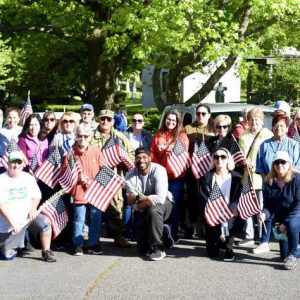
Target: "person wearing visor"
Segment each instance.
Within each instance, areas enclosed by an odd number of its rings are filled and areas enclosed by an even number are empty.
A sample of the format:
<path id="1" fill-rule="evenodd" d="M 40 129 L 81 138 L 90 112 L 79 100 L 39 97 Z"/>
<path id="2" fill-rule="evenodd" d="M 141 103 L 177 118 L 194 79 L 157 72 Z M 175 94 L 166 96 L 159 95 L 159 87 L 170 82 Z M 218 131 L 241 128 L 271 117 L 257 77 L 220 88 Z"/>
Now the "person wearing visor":
<path id="1" fill-rule="evenodd" d="M 283 261 L 283 268 L 287 270 L 294 269 L 300 256 L 300 249 L 298 249 L 300 228 L 300 174 L 293 171 L 290 155 L 285 151 L 278 151 L 273 158 L 271 169 L 263 186 L 263 192 L 264 200 L 263 211 L 260 215 L 260 219 L 266 223 L 274 223 L 279 224 L 273 228 L 274 236 L 279 240 L 280 246 L 280 254 Z"/>
<path id="2" fill-rule="evenodd" d="M 9 154 L 8 161 L 8 171 L 0 175 L 0 188 L 1 192 L 0 203 L 0 247 L 2 254 L 5 259 L 14 259 L 17 253 L 16 249 L 24 247 L 24 242 L 26 227 L 24 227 L 28 217 L 31 222 L 28 228 L 28 232 L 40 240 L 42 251 L 42 259 L 47 262 L 55 262 L 56 258 L 50 248 L 52 232 L 49 219 L 41 213 L 37 215 L 37 209 L 39 205 L 41 197 L 41 193 L 34 177 L 28 173 L 22 171 L 23 168 L 24 158 L 22 151 L 14 151 Z"/>

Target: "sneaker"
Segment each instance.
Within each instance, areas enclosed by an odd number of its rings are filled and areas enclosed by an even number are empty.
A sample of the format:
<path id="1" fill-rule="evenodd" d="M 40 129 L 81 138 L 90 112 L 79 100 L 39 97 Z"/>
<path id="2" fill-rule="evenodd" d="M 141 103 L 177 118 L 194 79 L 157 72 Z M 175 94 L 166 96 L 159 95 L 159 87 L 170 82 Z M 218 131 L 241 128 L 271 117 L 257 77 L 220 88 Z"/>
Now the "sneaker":
<path id="1" fill-rule="evenodd" d="M 18 252 L 16 250 L 12 249 L 7 249 L 9 250 L 4 251 L 2 255 L 1 256 L 2 259 L 7 260 L 14 260 L 16 257 Z"/>
<path id="2" fill-rule="evenodd" d="M 149 256 L 149 260 L 153 261 L 157 261 L 161 260 L 166 257 L 166 253 L 164 251 L 157 247 L 154 247 L 151 252 Z"/>
<path id="3" fill-rule="evenodd" d="M 22 248 L 22 251 L 25 253 L 31 253 L 35 251 L 35 249 L 29 241 L 25 246 L 26 247 Z"/>
<path id="4" fill-rule="evenodd" d="M 100 244 L 96 244 L 98 245 L 88 246 L 87 251 L 90 254 L 95 254 L 95 255 L 103 253 L 102 248 Z"/>
<path id="5" fill-rule="evenodd" d="M 254 240 L 252 239 L 246 239 L 248 238 L 245 239 L 237 244 L 240 246 L 250 246 L 255 244 Z"/>
<path id="6" fill-rule="evenodd" d="M 224 255 L 223 261 L 227 262 L 234 261 L 235 258 L 233 250 L 231 250 L 227 249 L 225 253 L 225 257 Z"/>
<path id="7" fill-rule="evenodd" d="M 114 239 L 114 246 L 122 248 L 130 248 L 131 246 L 131 244 L 123 237 L 118 237 Z"/>
<path id="8" fill-rule="evenodd" d="M 297 260 L 295 256 L 290 254 L 284 261 L 283 268 L 286 270 L 291 270 L 295 268 L 297 264 Z"/>
<path id="9" fill-rule="evenodd" d="M 270 247 L 268 243 L 261 243 L 257 248 L 253 249 L 253 253 L 256 254 L 266 253 L 270 251 Z"/>
<path id="10" fill-rule="evenodd" d="M 49 249 L 49 250 L 42 251 L 42 257 L 43 261 L 48 262 L 55 262 L 58 260 L 55 257 L 54 253 Z"/>
<path id="11" fill-rule="evenodd" d="M 74 255 L 77 256 L 82 256 L 83 255 L 83 251 L 82 247 L 78 246 L 76 246 L 74 250 Z"/>
<path id="12" fill-rule="evenodd" d="M 174 245 L 174 241 L 171 234 L 171 229 L 169 225 L 168 224 L 164 224 L 163 227 L 163 235 L 162 239 L 166 248 L 172 248 Z"/>

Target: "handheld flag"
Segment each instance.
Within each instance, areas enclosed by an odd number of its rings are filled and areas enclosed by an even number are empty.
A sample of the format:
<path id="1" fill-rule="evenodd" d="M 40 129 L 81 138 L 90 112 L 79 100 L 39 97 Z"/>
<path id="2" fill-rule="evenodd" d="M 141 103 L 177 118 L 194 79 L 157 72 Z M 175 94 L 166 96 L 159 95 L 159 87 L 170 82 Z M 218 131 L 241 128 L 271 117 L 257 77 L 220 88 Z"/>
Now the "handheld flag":
<path id="1" fill-rule="evenodd" d="M 116 166 L 122 162 L 122 161 L 119 154 L 118 143 L 115 137 L 113 135 L 104 146 L 102 149 L 102 152 L 104 156 L 108 166 L 111 168 Z"/>
<path id="2" fill-rule="evenodd" d="M 191 168 L 194 175 L 196 179 L 198 179 L 203 176 L 203 175 L 209 171 L 211 164 L 211 155 L 206 146 L 205 142 L 203 141 L 196 140 L 195 143 L 194 147 L 194 151 L 191 158 Z"/>
<path id="3" fill-rule="evenodd" d="M 30 91 L 28 91 L 28 94 L 27 99 L 22 109 L 21 108 L 20 117 L 20 125 L 23 126 L 25 122 L 29 115 L 30 115 L 34 112 L 33 111 L 30 98 Z"/>

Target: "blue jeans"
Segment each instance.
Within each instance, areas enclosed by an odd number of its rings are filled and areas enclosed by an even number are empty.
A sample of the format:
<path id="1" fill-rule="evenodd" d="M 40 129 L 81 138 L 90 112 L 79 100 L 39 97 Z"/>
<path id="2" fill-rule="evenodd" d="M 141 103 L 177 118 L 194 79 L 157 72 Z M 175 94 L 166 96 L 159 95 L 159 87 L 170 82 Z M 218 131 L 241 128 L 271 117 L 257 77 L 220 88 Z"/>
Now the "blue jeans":
<path id="1" fill-rule="evenodd" d="M 174 204 L 171 216 L 171 225 L 172 235 L 176 240 L 178 237 L 178 229 L 180 221 L 180 202 L 183 196 L 184 188 L 184 179 L 172 179 L 174 180 L 169 180 L 169 190 L 172 194 L 173 196 Z"/>
<path id="2" fill-rule="evenodd" d="M 261 243 L 269 243 L 270 238 L 272 229 L 273 218 L 270 218 L 264 222 L 265 226 L 265 228 L 263 224 L 262 225 L 262 230 Z"/>
<path id="3" fill-rule="evenodd" d="M 300 257 L 300 250 L 298 247 L 299 242 L 300 224 L 300 217 L 293 217 L 287 222 L 285 224 L 286 227 L 288 240 L 281 240 L 280 243 L 280 252 L 282 260 L 283 260 L 290 254 L 294 255 L 297 259 L 298 258 Z"/>
<path id="4" fill-rule="evenodd" d="M 123 221 L 125 225 L 125 230 L 124 234 L 125 238 L 131 238 L 132 232 L 132 226 L 133 228 L 132 219 L 132 206 L 127 203 L 127 197 L 125 192 L 124 191 L 126 190 L 123 190 L 123 193 L 122 193 L 124 201 L 123 216 Z"/>
<path id="5" fill-rule="evenodd" d="M 89 233 L 88 246 L 93 246 L 98 244 L 100 235 L 102 214 L 100 210 L 93 206 L 89 204 L 85 204 L 79 205 L 73 204 L 73 231 L 72 238 L 74 246 L 78 246 L 83 247 L 83 231 L 86 215 L 89 220 Z"/>

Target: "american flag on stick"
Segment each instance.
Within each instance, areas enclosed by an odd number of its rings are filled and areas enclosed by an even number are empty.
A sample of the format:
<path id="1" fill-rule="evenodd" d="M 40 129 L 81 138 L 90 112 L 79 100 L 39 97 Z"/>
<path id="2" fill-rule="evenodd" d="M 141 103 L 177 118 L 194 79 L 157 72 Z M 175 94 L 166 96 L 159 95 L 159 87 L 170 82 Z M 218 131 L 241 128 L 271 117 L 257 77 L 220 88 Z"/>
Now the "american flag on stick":
<path id="1" fill-rule="evenodd" d="M 177 177 L 181 175 L 190 165 L 190 163 L 189 152 L 185 149 L 183 145 L 179 139 L 177 139 L 177 140 L 169 155 L 167 159 L 167 161 L 170 167 L 173 172 L 175 177 Z"/>
<path id="2" fill-rule="evenodd" d="M 63 196 L 64 192 L 65 191 L 61 190 L 60 191 L 56 193 L 43 203 L 40 209 L 41 213 L 48 217 L 51 223 L 53 234 L 52 238 L 55 239 L 64 228 L 65 228 L 68 221 L 68 216 L 66 208 L 64 203 Z"/>
<path id="3" fill-rule="evenodd" d="M 250 217 L 260 212 L 261 212 L 261 208 L 259 206 L 258 200 L 255 193 L 248 170 L 249 169 L 245 169 L 244 175 L 242 180 L 243 188 L 237 207 L 238 215 L 239 213 L 240 218 L 245 220 Z"/>
<path id="4" fill-rule="evenodd" d="M 17 151 L 21 151 L 21 150 L 17 143 L 13 138 L 9 143 L 6 150 L 1 159 L 2 164 L 5 169 L 8 170 L 8 162 L 9 154 L 12 152 Z M 28 164 L 28 160 L 26 156 L 24 154 L 24 166 Z"/>
<path id="5" fill-rule="evenodd" d="M 50 153 L 47 158 L 37 170 L 35 173 L 36 178 L 37 178 L 53 189 L 57 184 L 61 171 L 61 167 L 62 157 L 58 147 L 54 147 L 52 151 Z"/>
<path id="6" fill-rule="evenodd" d="M 78 176 L 82 171 L 81 167 L 78 162 L 75 158 L 74 154 L 71 154 L 67 163 L 67 166 L 64 172 L 58 180 L 65 193 L 69 193 L 74 186 L 75 186 L 78 181 Z"/>
<path id="7" fill-rule="evenodd" d="M 221 143 L 220 147 L 223 147 L 227 149 L 231 154 L 235 164 L 244 164 L 246 161 L 246 159 L 239 146 L 234 136 L 233 137 L 232 133 L 229 139 L 225 138 L 223 143 Z"/>
<path id="8" fill-rule="evenodd" d="M 102 211 L 105 212 L 108 206 L 113 198 L 122 187 L 125 183 L 124 179 L 123 179 L 115 173 L 109 168 L 103 165 L 99 171 L 90 185 L 87 190 L 84 199 L 88 202 Z"/>
<path id="9" fill-rule="evenodd" d="M 134 163 L 125 149 L 125 148 L 122 142 L 120 140 L 119 143 L 119 154 L 122 161 L 124 163 L 128 170 L 132 170 L 130 169 L 134 168 Z"/>
<path id="10" fill-rule="evenodd" d="M 300 137 L 298 128 L 296 127 L 294 131 L 294 132 L 290 138 L 291 138 L 296 141 L 299 142 L 300 142 Z"/>
<path id="11" fill-rule="evenodd" d="M 212 189 L 207 203 L 205 207 L 205 218 L 208 224 L 213 227 L 221 223 L 225 222 L 233 217 L 234 217 L 234 215 L 231 209 L 228 205 L 219 187 L 216 182 L 215 182 Z"/>
<path id="12" fill-rule="evenodd" d="M 34 112 L 33 111 L 30 98 L 30 91 L 28 91 L 28 94 L 27 99 L 22 109 L 21 108 L 20 117 L 20 125 L 23 126 L 25 122 L 29 115 L 30 115 Z"/>
<path id="13" fill-rule="evenodd" d="M 211 159 L 212 159 L 211 155 L 206 146 L 205 142 L 200 140 L 196 140 L 195 143 L 194 147 L 194 151 L 191 158 L 191 168 L 194 175 L 196 179 L 198 179 L 208 172 L 210 168 L 211 164 Z"/>
<path id="14" fill-rule="evenodd" d="M 107 142 L 102 149 L 102 152 L 104 156 L 108 166 L 111 168 L 116 166 L 122 162 L 119 152 L 119 147 L 117 139 L 115 136 L 112 136 Z"/>

